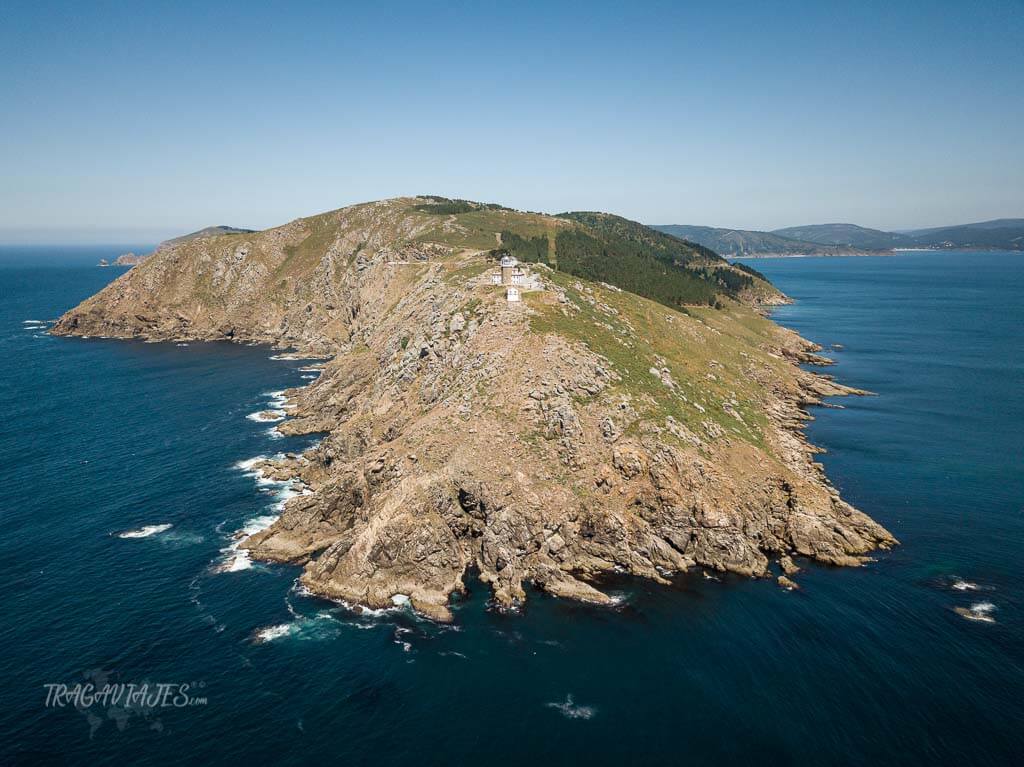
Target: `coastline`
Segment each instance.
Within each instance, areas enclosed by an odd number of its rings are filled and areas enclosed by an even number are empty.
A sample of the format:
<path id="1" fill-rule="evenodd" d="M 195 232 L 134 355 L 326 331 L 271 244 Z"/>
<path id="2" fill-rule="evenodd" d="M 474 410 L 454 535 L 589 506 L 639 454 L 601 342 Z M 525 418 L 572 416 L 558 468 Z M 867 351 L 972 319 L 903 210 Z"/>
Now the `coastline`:
<path id="1" fill-rule="evenodd" d="M 781 261 L 763 272 L 798 301 L 794 308 L 773 310 L 776 323 L 822 344 L 834 367 L 801 367 L 883 395 L 870 400 L 825 399 L 848 410 L 808 409 L 815 421 L 801 423 L 810 442 L 829 449 L 819 460 L 844 499 L 882 521 L 904 544 L 861 569 L 809 565 L 791 578 L 802 590 L 700 567 L 665 584 L 615 573 L 594 583 L 619 603 L 599 610 L 527 588 L 529 599 L 519 615 L 505 615 L 493 605 L 489 586 L 469 574 L 466 595 L 453 605 L 454 625 L 436 622 L 407 604 L 380 615 L 312 594 L 296 582 L 304 566 L 268 564 L 253 557 L 250 570 L 215 573 L 231 534 L 253 518 L 272 513 L 277 487 L 258 487 L 232 464 L 244 458 L 305 449 L 308 438 L 269 440 L 266 425 L 244 419 L 266 405 L 263 394 L 301 385 L 300 362 L 269 362 L 280 350 L 234 344 L 150 345 L 19 336 L 18 388 L 28 392 L 33 377 L 46 372 L 39 394 L 72 415 L 88 402 L 93 416 L 76 419 L 62 454 L 8 454 L 27 467 L 12 512 L 33 525 L 31 537 L 11 542 L 38 551 L 54 588 L 20 594 L 22 638 L 12 650 L 29 686 L 52 672 L 51 656 L 80 657 L 84 647 L 121 652 L 126 614 L 141 632 L 129 663 L 145 666 L 150 639 L 166 636 L 164 625 L 183 626 L 174 672 L 201 679 L 213 661 L 227 666 L 242 652 L 253 665 L 215 698 L 221 702 L 185 729 L 215 738 L 236 717 L 224 696 L 266 683 L 286 701 L 295 691 L 295 675 L 269 673 L 276 665 L 317 669 L 299 680 L 330 695 L 353 668 L 376 665 L 383 683 L 401 673 L 409 688 L 430 689 L 438 677 L 463 679 L 453 694 L 472 701 L 503 687 L 502 705 L 510 712 L 531 711 L 558 727 L 563 716 L 535 708 L 573 693 L 576 700 L 599 708 L 594 721 L 623 725 L 636 704 L 620 704 L 619 692 L 643 676 L 668 695 L 628 721 L 643 729 L 655 714 L 668 739 L 678 728 L 669 697 L 680 688 L 697 698 L 714 689 L 733 716 L 713 731 L 716 742 L 746 720 L 751 664 L 772 664 L 772 698 L 795 701 L 807 732 L 821 730 L 833 706 L 853 701 L 871 730 L 856 752 L 869 759 L 899 743 L 927 744 L 931 717 L 921 709 L 941 693 L 959 701 L 960 745 L 978 753 L 1010 755 L 991 746 L 991 736 L 1011 726 L 1021 674 L 1006 676 L 1021 618 L 1014 597 L 1020 592 L 1010 532 L 1019 529 L 1020 488 L 1008 450 L 1017 445 L 1018 408 L 1009 417 L 985 413 L 986 404 L 1012 395 L 1017 353 L 993 367 L 972 351 L 970 338 L 989 326 L 970 296 L 997 279 L 991 266 L 1013 267 L 995 303 L 1001 317 L 983 349 L 988 359 L 1021 335 L 1012 320 L 1023 261 L 1009 257 L 981 265 L 967 254 L 933 272 L 931 255 L 908 256 L 913 272 L 882 258 L 866 269 L 857 262 Z M 43 306 L 32 296 L 9 307 L 13 325 L 58 316 L 87 290 L 85 269 L 66 273 L 66 290 Z M 34 653 L 31 638 L 45 635 L 46 606 L 67 594 L 79 605 L 76 634 L 52 637 L 50 654 Z M 931 372 L 950 364 L 980 385 L 964 403 Z M 68 480 L 81 490 L 78 505 L 54 503 L 64 492 L 46 480 L 54 459 L 69 463 Z M 163 436 L 175 439 L 174 466 L 162 467 L 137 448 Z M 947 670 L 960 662 L 980 667 L 997 688 L 968 685 Z M 294 706 L 261 710 L 267 726 L 294 732 Z M 878 721 L 871 712 L 894 697 L 918 719 Z M 591 690 L 581 679 L 615 658 L 635 658 Z M 895 652 L 915 663 L 892 687 L 883 683 Z M 909 314 L 893 297 L 910 294 L 919 285 L 926 314 Z M 822 744 L 796 733 L 793 754 L 812 761 Z M 941 337 L 962 324 L 970 333 L 955 333 L 961 356 L 945 358 Z M 116 537 L 158 523 L 174 523 L 172 530 L 136 540 Z M 993 622 L 973 620 L 955 611 L 990 603 Z M 96 380 L 93 389 L 75 392 L 60 370 Z M 86 550 L 104 556 L 103 565 L 85 572 L 75 563 Z M 907 335 L 884 332 L 903 316 L 920 318 Z M 992 720 L 990 690 L 1009 704 Z M 940 307 L 946 284 L 959 285 L 948 307 Z M 145 443 L 135 445 L 131 425 L 145 426 Z M 998 438 L 989 465 L 985 443 L 988 433 Z M 289 627 L 287 636 L 259 637 L 274 627 Z M 46 732 L 66 731 L 59 721 L 42 721 Z M 853 656 L 859 660 L 850 674 L 835 674 Z M 969 467 L 962 477 L 944 470 L 950 465 Z M 707 669 L 702 682 L 693 678 L 691 668 Z M 831 341 L 843 342 L 847 349 L 831 353 Z M 16 404 L 20 412 L 34 410 L 28 400 Z M 329 753 L 338 739 L 323 735 Z M 352 721 L 340 716 L 334 733 Z M 919 415 L 903 422 L 908 406 Z M 895 417 L 902 433 L 889 433 Z M 125 501 L 109 504 L 110 491 Z M 16 432 L 34 423 L 18 420 Z"/>
<path id="2" fill-rule="evenodd" d="M 789 259 L 812 258 L 858 258 L 881 257 L 890 257 L 896 255 L 897 251 L 891 251 L 867 252 L 832 254 L 816 254 L 812 253 L 806 254 L 791 254 L 765 253 L 737 255 L 727 255 L 730 260 L 764 259 L 785 258 Z"/>
<path id="3" fill-rule="evenodd" d="M 828 396 L 865 396 L 868 392 L 838 383 L 826 374 L 801 369 L 800 365 L 829 366 L 833 361 L 819 354 L 823 348 L 772 320 L 778 344 L 773 351 L 786 360 L 794 389 L 773 391 L 774 401 L 766 410 L 787 465 L 806 481 L 820 488 L 837 503 L 845 505 L 820 464 L 813 457 L 823 450 L 807 440 L 804 425 L 814 418 L 807 409 L 821 405 Z M 307 566 L 318 552 L 317 547 L 281 546 L 280 523 L 286 512 L 292 516 L 316 508 L 332 478 L 323 468 L 323 440 L 299 453 L 286 453 L 253 460 L 244 469 L 261 483 L 274 483 L 289 491 L 277 502 L 274 515 L 261 515 L 259 527 L 244 527 L 236 533 L 224 569 L 240 569 L 235 558 Z M 283 344 L 272 347 L 271 359 L 317 360 L 318 377 L 306 384 L 274 392 L 273 406 L 285 415 L 275 419 L 272 429 L 285 436 L 300 436 L 326 432 L 328 437 L 342 435 L 332 428 L 325 429 L 318 389 L 330 384 L 332 363 L 340 358 L 326 359 L 321 351 Z M 370 610 L 389 609 L 396 597 L 410 597 L 400 591 L 383 599 L 354 599 L 350 592 L 339 592 L 304 572 L 298 581 L 308 593 L 350 606 L 357 605 Z M 838 566 L 859 566 L 869 560 L 864 554 L 841 554 L 822 558 L 795 551 L 779 558 L 783 571 L 776 578 L 783 589 L 799 588 L 790 577 L 801 569 L 793 560 L 800 556 Z M 430 619 L 445 622 L 451 620 L 450 610 L 435 602 L 410 599 L 413 609 Z M 584 589 L 557 594 L 603 605 L 608 601 Z M 260 344 L 260 339 L 239 335 L 229 340 L 239 344 Z M 140 337 L 149 342 L 181 342 L 181 337 L 161 338 L 148 335 Z M 899 543 L 891 535 L 878 546 L 883 550 Z M 693 569 L 692 565 L 674 572 L 681 575 Z M 665 569 L 657 581 L 673 575 Z M 199 336 L 186 336 L 189 341 L 205 340 Z M 503 606 L 515 608 L 514 601 Z M 272 538 L 274 546 L 265 545 Z"/>
<path id="4" fill-rule="evenodd" d="M 737 255 L 727 254 L 726 257 L 732 261 L 774 259 L 807 258 L 852 258 L 891 257 L 906 253 L 955 253 L 959 252 L 972 253 L 991 253 L 1015 255 L 1024 255 L 1024 250 L 1018 250 L 994 248 L 979 246 L 959 246 L 950 248 L 896 248 L 886 251 L 833 254 L 798 254 L 764 253 Z"/>
<path id="5" fill-rule="evenodd" d="M 484 251 L 427 243 L 393 249 L 394 231 L 411 238 L 432 221 L 407 213 L 407 199 L 358 206 L 331 214 L 339 239 L 354 249 L 309 253 L 291 280 L 275 281 L 274 264 L 295 264 L 291 242 L 305 242 L 310 230 L 303 220 L 244 239 L 225 238 L 184 244 L 136 267 L 63 316 L 50 332 L 176 342 L 211 340 L 270 344 L 279 358 L 326 357 L 316 381 L 284 391 L 275 408 L 251 415 L 285 435 L 326 434 L 313 450 L 259 466 L 260 475 L 301 483 L 310 491 L 284 501 L 279 518 L 237 545 L 255 559 L 302 564 L 302 582 L 311 592 L 376 609 L 390 606 L 395 595 L 407 595 L 413 608 L 439 620 L 451 620 L 450 597 L 464 591 L 466 570 L 478 571 L 500 607 L 512 610 L 526 600 L 525 582 L 560 597 L 605 605 L 613 599 L 594 585 L 603 574 L 621 572 L 659 582 L 695 567 L 775 580 L 793 589 L 794 557 L 834 565 L 862 565 L 875 550 L 896 545 L 892 534 L 842 500 L 826 478 L 801 428 L 811 417 L 805 409 L 826 397 L 861 393 L 798 366 L 828 364 L 813 345 L 763 316 L 770 306 L 789 300 L 772 289 L 757 302 L 728 299 L 674 309 L 617 288 L 538 266 L 535 289 L 513 304 L 492 284 Z M 370 252 L 358 244 L 382 228 L 387 234 Z"/>

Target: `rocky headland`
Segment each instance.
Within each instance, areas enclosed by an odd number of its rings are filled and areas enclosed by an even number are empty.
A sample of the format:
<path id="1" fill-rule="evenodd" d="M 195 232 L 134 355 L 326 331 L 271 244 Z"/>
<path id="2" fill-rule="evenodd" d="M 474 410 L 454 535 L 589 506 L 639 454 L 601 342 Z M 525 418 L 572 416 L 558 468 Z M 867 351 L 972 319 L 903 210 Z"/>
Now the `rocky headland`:
<path id="1" fill-rule="evenodd" d="M 137 254 L 133 252 L 129 252 L 119 255 L 112 263 L 106 259 L 100 259 L 98 265 L 102 267 L 111 266 L 124 266 L 133 267 L 156 254 L 175 247 L 192 240 L 235 234 L 253 234 L 254 230 L 231 227 L 222 225 L 209 227 L 184 235 L 161 242 L 152 253 L 144 254 Z"/>
<path id="2" fill-rule="evenodd" d="M 128 252 L 118 256 L 113 263 L 114 266 L 135 266 L 147 257 L 133 252 Z"/>
<path id="3" fill-rule="evenodd" d="M 265 476 L 299 481 L 309 492 L 290 499 L 276 523 L 242 543 L 254 558 L 303 564 L 302 584 L 315 594 L 377 608 L 408 597 L 414 608 L 441 621 L 451 619 L 449 601 L 472 569 L 504 608 L 524 602 L 526 582 L 560 597 L 607 604 L 597 578 L 613 571 L 662 581 L 696 566 L 796 584 L 799 558 L 834 565 L 859 565 L 896 541 L 884 528 L 842 500 L 826 478 L 801 430 L 807 407 L 833 395 L 862 393 L 800 368 L 799 363 L 826 364 L 817 347 L 769 321 L 760 307 L 786 300 L 754 271 L 731 266 L 711 252 L 602 213 L 544 216 L 443 198 L 400 198 L 345 208 L 261 232 L 195 238 L 161 250 L 62 317 L 51 332 L 167 341 L 222 340 L 265 343 L 328 360 L 309 386 L 286 391 L 281 433 L 325 435 L 316 448 L 256 466 Z M 513 253 L 528 262 L 515 292 L 499 284 L 497 257 Z M 664 276 L 656 286 L 637 276 L 652 268 Z"/>

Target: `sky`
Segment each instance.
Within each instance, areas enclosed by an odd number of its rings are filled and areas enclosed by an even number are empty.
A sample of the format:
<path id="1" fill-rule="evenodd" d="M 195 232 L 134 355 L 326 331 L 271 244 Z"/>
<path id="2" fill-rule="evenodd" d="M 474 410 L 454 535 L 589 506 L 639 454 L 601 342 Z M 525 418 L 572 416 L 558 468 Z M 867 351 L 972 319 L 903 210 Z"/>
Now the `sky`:
<path id="1" fill-rule="evenodd" d="M 604 210 L 642 221 L 759 229 L 843 221 L 890 230 L 1024 216 L 1024 0 L 801 2 L 392 2 L 382 3 L 58 2 L 6 0 L 0 8 L 0 243 L 151 242 L 213 224 L 263 228 L 348 204 L 399 195 L 438 194 L 539 211 Z"/>

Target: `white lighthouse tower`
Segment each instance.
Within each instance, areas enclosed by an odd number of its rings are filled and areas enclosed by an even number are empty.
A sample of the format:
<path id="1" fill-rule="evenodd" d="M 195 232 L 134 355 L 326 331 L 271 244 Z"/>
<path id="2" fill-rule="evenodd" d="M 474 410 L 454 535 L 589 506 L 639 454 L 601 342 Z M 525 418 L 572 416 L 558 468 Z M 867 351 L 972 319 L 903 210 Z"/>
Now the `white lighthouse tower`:
<path id="1" fill-rule="evenodd" d="M 517 271 L 518 263 L 517 259 L 510 255 L 505 255 L 500 259 L 501 284 L 507 286 L 513 284 L 513 278 Z"/>

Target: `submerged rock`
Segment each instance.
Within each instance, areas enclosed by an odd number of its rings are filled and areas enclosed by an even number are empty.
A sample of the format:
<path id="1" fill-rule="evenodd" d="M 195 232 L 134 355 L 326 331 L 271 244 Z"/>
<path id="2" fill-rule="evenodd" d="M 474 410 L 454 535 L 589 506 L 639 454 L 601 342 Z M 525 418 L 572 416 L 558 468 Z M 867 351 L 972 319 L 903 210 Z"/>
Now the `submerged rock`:
<path id="1" fill-rule="evenodd" d="M 794 581 L 784 575 L 777 576 L 777 581 L 778 585 L 788 590 L 795 590 L 799 589 L 799 585 Z"/>

